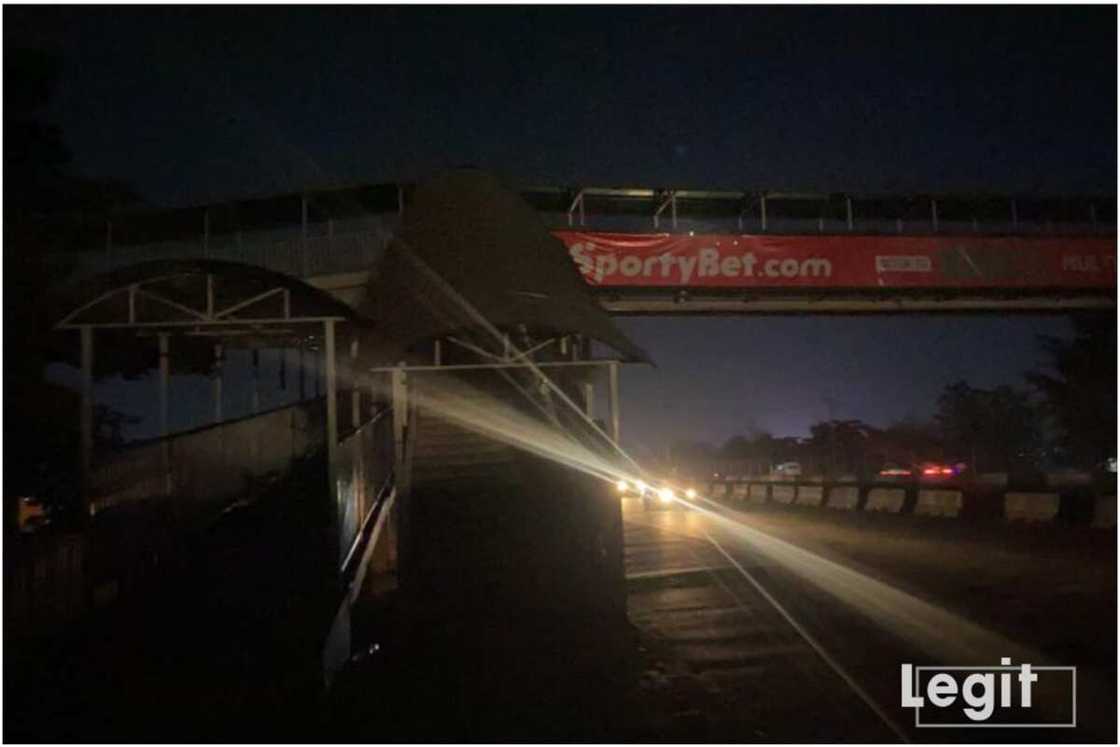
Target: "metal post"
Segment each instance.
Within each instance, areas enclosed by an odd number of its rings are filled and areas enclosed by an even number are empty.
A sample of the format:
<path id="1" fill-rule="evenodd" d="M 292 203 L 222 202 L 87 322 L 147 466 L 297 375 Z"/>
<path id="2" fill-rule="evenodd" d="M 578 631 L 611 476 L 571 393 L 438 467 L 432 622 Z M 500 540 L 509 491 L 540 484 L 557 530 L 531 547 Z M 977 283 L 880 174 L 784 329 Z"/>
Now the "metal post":
<path id="1" fill-rule="evenodd" d="M 335 320 L 325 320 L 324 325 L 324 345 L 326 384 L 326 429 L 328 496 L 332 519 L 332 541 L 338 542 L 337 520 L 338 516 L 337 467 L 338 429 L 335 351 Z M 341 551 L 335 558 L 341 566 Z"/>
<path id="2" fill-rule="evenodd" d="M 585 412 L 588 418 L 594 420 L 594 387 L 592 382 L 586 382 L 583 384 L 585 407 Z"/>
<path id="3" fill-rule="evenodd" d="M 90 502 L 94 415 L 93 386 L 93 329 L 87 325 L 80 328 L 82 385 L 81 394 L 81 409 L 79 415 L 81 473 L 82 477 L 81 510 L 83 516 L 88 516 L 91 508 Z"/>
<path id="4" fill-rule="evenodd" d="M 308 201 L 305 193 L 301 197 L 301 237 L 300 241 L 301 247 L 301 275 L 306 278 L 309 274 L 309 261 L 307 248 L 308 230 Z"/>
<path id="5" fill-rule="evenodd" d="M 849 232 L 854 231 L 854 221 L 852 200 L 850 196 L 846 196 L 846 209 L 847 227 Z"/>
<path id="6" fill-rule="evenodd" d="M 164 476 L 164 491 L 166 495 L 170 495 L 172 491 L 172 484 L 170 464 L 170 445 L 167 439 L 169 432 L 169 384 L 170 376 L 169 335 L 161 332 L 158 336 L 159 352 L 159 398 L 161 449 L 161 465 Z"/>
<path id="7" fill-rule="evenodd" d="M 320 358 L 318 354 L 313 354 L 311 358 L 311 371 L 313 379 L 314 389 L 314 394 L 317 399 L 320 395 L 320 389 L 321 369 Z"/>
<path id="8" fill-rule="evenodd" d="M 260 410 L 260 368 L 259 349 L 255 348 L 252 351 L 252 375 L 251 410 L 252 414 L 257 414 Z"/>
<path id="9" fill-rule="evenodd" d="M 214 344 L 213 353 L 212 388 L 213 406 L 213 422 L 218 423 L 222 422 L 222 382 L 224 357 L 224 353 L 222 343 Z"/>
<path id="10" fill-rule="evenodd" d="M 214 313 L 215 306 L 214 299 L 214 291 L 213 274 L 207 274 L 206 279 L 206 313 L 207 317 L 212 318 Z"/>
<path id="11" fill-rule="evenodd" d="M 298 350 L 298 387 L 299 401 L 303 402 L 306 398 L 305 345 L 301 338 Z"/>
<path id="12" fill-rule="evenodd" d="M 407 554 L 411 551 L 411 504 L 409 493 L 410 480 L 407 461 L 410 457 L 406 450 L 407 427 L 409 420 L 408 383 L 407 374 L 403 367 L 394 369 L 391 373 L 391 398 L 394 450 L 393 477 L 398 506 L 396 531 L 398 551 L 398 572 L 402 585 L 407 583 L 406 577 L 411 571 L 411 565 Z"/>
<path id="13" fill-rule="evenodd" d="M 434 342 L 433 361 L 435 366 L 440 366 L 442 359 L 442 347 L 440 339 L 436 339 Z"/>
<path id="14" fill-rule="evenodd" d="M 677 226 L 677 219 L 676 200 L 675 191 L 670 194 L 671 223 L 674 230 L 676 230 Z"/>
<path id="15" fill-rule="evenodd" d="M 932 229 L 934 233 L 937 233 L 939 229 L 939 224 L 938 207 L 936 199 L 931 199 L 931 209 Z"/>
<path id="16" fill-rule="evenodd" d="M 360 406 L 361 392 L 358 383 L 358 369 L 357 362 L 359 351 L 359 341 L 355 339 L 351 341 L 350 352 L 350 375 L 351 379 L 350 383 L 351 393 L 351 427 L 356 429 L 360 422 Z"/>
<path id="17" fill-rule="evenodd" d="M 169 381 L 170 371 L 169 348 L 169 335 L 161 332 L 158 336 L 159 354 L 159 401 L 160 423 L 160 436 L 166 438 L 169 433 Z"/>
<path id="18" fill-rule="evenodd" d="M 619 389 L 619 365 L 616 361 L 608 364 L 609 383 L 608 388 L 608 394 L 610 414 L 610 435 L 612 440 L 617 444 L 620 437 L 620 412 Z"/>
<path id="19" fill-rule="evenodd" d="M 761 216 L 761 229 L 764 233 L 767 229 L 767 203 L 766 196 L 762 195 L 760 200 Z"/>

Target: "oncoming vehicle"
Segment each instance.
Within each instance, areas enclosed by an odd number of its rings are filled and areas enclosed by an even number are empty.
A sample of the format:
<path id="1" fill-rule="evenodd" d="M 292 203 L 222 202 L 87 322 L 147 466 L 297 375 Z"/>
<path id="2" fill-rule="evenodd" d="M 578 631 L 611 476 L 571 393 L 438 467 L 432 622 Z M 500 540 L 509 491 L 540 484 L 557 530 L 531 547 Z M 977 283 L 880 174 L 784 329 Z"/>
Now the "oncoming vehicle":
<path id="1" fill-rule="evenodd" d="M 956 476 L 957 472 L 952 466 L 941 463 L 928 462 L 922 464 L 920 470 L 920 474 L 923 480 L 935 480 L 948 479 Z"/>
<path id="2" fill-rule="evenodd" d="M 779 464 L 773 469 L 773 475 L 780 479 L 784 478 L 789 479 L 800 477 L 802 476 L 802 465 L 798 462 L 792 461 Z"/>
<path id="3" fill-rule="evenodd" d="M 620 493 L 625 494 L 633 492 L 641 498 L 644 511 L 668 509 L 679 503 L 679 498 L 693 499 L 697 498 L 697 491 L 691 488 L 681 491 L 667 484 L 651 485 L 639 479 L 632 484 L 626 480 L 619 480 L 616 485 Z"/>

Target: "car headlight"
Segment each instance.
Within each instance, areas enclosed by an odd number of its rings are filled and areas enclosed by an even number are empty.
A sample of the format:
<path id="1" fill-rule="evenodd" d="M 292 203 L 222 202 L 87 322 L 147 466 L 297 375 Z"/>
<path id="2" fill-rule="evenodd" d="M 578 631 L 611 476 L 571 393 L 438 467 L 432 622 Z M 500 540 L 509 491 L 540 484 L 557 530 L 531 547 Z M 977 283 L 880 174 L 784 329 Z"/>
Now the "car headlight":
<path id="1" fill-rule="evenodd" d="M 619 492 L 624 493 L 628 492 L 630 488 L 629 483 L 625 480 L 620 480 L 616 482 L 616 486 Z"/>
<path id="2" fill-rule="evenodd" d="M 674 492 L 669 488 L 661 488 L 659 491 L 659 495 L 661 500 L 666 503 L 671 502 L 674 498 Z"/>
<path id="3" fill-rule="evenodd" d="M 686 490 L 685 494 L 688 499 L 695 499 L 697 496 L 697 490 L 690 488 Z"/>
<path id="4" fill-rule="evenodd" d="M 636 482 L 636 487 L 639 494 L 643 495 L 648 491 L 648 486 L 644 482 L 640 480 Z"/>

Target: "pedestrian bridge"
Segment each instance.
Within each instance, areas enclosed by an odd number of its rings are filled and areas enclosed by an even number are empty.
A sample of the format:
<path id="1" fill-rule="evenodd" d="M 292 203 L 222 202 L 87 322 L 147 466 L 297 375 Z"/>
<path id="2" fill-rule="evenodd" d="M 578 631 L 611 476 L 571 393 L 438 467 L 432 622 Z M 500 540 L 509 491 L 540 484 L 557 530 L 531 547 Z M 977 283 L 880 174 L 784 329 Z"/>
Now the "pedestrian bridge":
<path id="1" fill-rule="evenodd" d="M 113 545 L 88 530 L 72 542 L 46 548 L 19 571 L 14 618 L 30 629 L 50 619 L 77 615 L 122 592 L 122 575 L 171 552 L 176 538 L 277 487 L 307 492 L 320 509 L 301 531 L 316 555 L 333 608 L 323 627 L 322 668 L 330 677 L 351 655 L 351 609 L 363 593 L 417 578 L 448 597 L 456 571 L 455 553 L 443 554 L 455 535 L 433 531 L 439 518 L 463 509 L 446 486 L 457 481 L 501 483 L 514 446 L 542 462 L 574 465 L 603 478 L 619 462 L 618 366 L 645 356 L 597 316 L 609 313 L 867 312 L 1097 309 L 1115 307 L 1115 216 L 1104 212 L 1112 201 L 1032 201 L 1015 198 L 978 203 L 948 197 L 903 199 L 675 190 L 527 190 L 522 193 L 557 240 L 535 236 L 525 245 L 563 259 L 537 278 L 565 277 L 596 300 L 594 311 L 552 325 L 548 309 L 568 308 L 567 296 L 516 285 L 534 272 L 510 269 L 510 307 L 530 316 L 493 321 L 459 299 L 463 277 L 484 285 L 505 266 L 464 267 L 455 262 L 519 262 L 519 237 L 502 235 L 504 216 L 477 213 L 477 227 L 507 254 L 449 254 L 441 275 L 419 261 L 414 277 L 428 289 L 414 307 L 392 309 L 403 324 L 422 312 L 432 315 L 417 345 L 386 345 L 388 317 L 370 311 L 399 288 L 380 286 L 386 258 L 411 208 L 408 188 L 392 188 L 392 205 L 362 200 L 362 190 L 324 191 L 154 215 L 119 215 L 107 220 L 100 249 L 50 256 L 54 275 L 66 279 L 50 302 L 58 332 L 73 335 L 81 377 L 81 512 L 94 525 L 137 505 L 160 508 L 151 541 L 119 544 L 130 553 L 105 564 L 85 563 Z M 155 350 L 159 437 L 107 453 L 94 450 L 94 378 L 117 354 L 125 337 L 128 344 Z M 440 379 L 462 381 L 479 373 L 503 384 L 539 423 L 570 434 L 557 441 L 525 437 L 534 427 L 511 415 L 503 427 L 491 421 L 498 408 L 460 403 L 459 431 L 449 430 L 430 414 L 455 409 L 437 397 Z M 171 432 L 168 419 L 173 367 L 209 376 L 213 395 L 210 422 L 184 432 Z M 262 409 L 258 391 L 260 354 L 297 349 L 299 394 L 282 407 Z M 617 559 L 609 515 L 586 508 L 594 527 L 568 538 L 567 547 L 583 547 L 585 589 Z M 252 350 L 248 417 L 225 418 L 227 353 L 236 347 Z M 500 527 L 504 500 L 473 518 Z M 592 338 L 615 348 L 610 358 L 592 358 Z M 538 466 L 513 471 L 559 485 Z M 487 429 L 495 448 L 462 435 Z M 597 389 L 606 393 L 607 411 L 596 413 Z M 287 387 L 284 354 L 278 376 Z M 428 498 L 406 498 L 422 486 Z M 561 578 L 560 568 L 539 571 Z"/>

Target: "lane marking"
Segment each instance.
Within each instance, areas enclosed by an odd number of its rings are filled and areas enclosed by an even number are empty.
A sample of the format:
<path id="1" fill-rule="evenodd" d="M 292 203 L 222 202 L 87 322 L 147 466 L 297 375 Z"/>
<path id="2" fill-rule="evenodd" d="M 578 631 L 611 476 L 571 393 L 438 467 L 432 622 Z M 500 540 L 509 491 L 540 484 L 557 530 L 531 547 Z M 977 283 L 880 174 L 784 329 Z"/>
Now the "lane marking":
<path id="1" fill-rule="evenodd" d="M 821 658 L 860 698 L 903 743 L 910 743 L 908 736 L 855 680 L 823 647 L 760 583 L 713 538 L 705 531 L 704 536 L 724 557 L 771 605 L 810 646 Z"/>
<path id="2" fill-rule="evenodd" d="M 637 572 L 626 574 L 626 580 L 635 580 L 642 579 L 659 578 L 705 572 L 710 572 L 729 568 L 729 566 L 722 565 L 718 566 L 702 565 Z"/>

